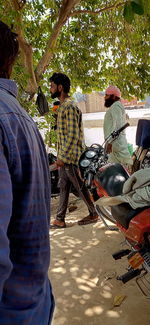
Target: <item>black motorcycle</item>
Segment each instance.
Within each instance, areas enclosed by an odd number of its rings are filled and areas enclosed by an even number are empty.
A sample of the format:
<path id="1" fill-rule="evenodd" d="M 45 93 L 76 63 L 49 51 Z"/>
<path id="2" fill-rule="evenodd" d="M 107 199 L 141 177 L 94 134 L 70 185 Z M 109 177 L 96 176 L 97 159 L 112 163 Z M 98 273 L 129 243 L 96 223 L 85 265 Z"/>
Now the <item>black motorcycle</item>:
<path id="1" fill-rule="evenodd" d="M 51 184 L 51 196 L 54 197 L 59 195 L 59 187 L 58 183 L 59 179 L 59 175 L 58 168 L 57 169 L 53 169 L 52 171 L 52 168 L 50 172 Z M 56 155 L 52 153 L 48 153 L 48 158 L 49 166 L 53 165 L 53 163 L 54 165 L 57 159 Z"/>
<path id="2" fill-rule="evenodd" d="M 52 153 L 48 153 L 48 158 L 50 170 L 51 186 L 51 197 L 55 197 L 59 196 L 60 192 L 59 183 L 59 169 L 60 168 L 56 167 L 55 163 L 57 159 L 57 157 L 54 153 L 50 152 Z M 76 189 L 71 185 L 70 193 L 72 193 L 77 197 L 79 197 L 79 195 Z"/>
<path id="3" fill-rule="evenodd" d="M 129 123 L 127 123 L 117 130 L 112 132 L 102 145 L 94 144 L 86 149 L 82 154 L 79 161 L 79 166 L 81 175 L 84 180 L 87 187 L 91 193 L 95 202 L 100 198 L 104 196 L 108 196 L 108 193 L 106 193 L 105 188 L 109 189 L 109 195 L 111 196 L 115 191 L 115 195 L 119 195 L 122 189 L 123 183 L 129 176 L 128 172 L 121 164 L 117 163 L 108 163 L 108 156 L 105 149 L 107 147 L 107 143 L 112 143 L 120 134 L 125 128 L 129 126 Z M 103 216 L 111 221 L 113 220 L 111 210 L 108 206 L 104 207 L 101 207 L 101 213 Z"/>

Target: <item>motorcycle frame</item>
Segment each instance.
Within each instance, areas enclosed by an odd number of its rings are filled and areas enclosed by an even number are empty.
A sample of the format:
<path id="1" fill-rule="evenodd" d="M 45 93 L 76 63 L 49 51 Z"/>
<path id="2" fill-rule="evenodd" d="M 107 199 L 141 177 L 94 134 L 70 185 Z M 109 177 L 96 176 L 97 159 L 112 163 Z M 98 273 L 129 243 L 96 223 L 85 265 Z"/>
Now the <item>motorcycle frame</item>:
<path id="1" fill-rule="evenodd" d="M 121 225 L 118 223 L 117 222 L 117 227 L 123 232 L 126 238 L 129 242 L 134 242 L 134 243 L 139 245 L 142 244 L 142 243 L 144 239 L 144 234 L 146 233 L 150 233 L 150 208 L 146 208 L 148 209 L 145 209 L 134 217 L 130 221 L 128 229 L 126 229 Z"/>

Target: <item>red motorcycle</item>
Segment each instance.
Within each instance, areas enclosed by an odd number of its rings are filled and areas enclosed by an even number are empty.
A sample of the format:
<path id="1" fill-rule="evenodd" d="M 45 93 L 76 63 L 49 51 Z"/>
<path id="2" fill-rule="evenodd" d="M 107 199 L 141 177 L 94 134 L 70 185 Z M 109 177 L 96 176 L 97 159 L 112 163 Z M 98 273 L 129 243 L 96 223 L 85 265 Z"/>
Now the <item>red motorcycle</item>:
<path id="1" fill-rule="evenodd" d="M 125 235 L 125 242 L 128 246 L 128 248 L 120 250 L 113 254 L 113 258 L 117 260 L 125 256 L 128 258 L 128 270 L 123 275 L 117 276 L 117 280 L 121 280 L 123 284 L 136 277 L 136 281 L 143 294 L 148 298 L 150 298 L 150 281 L 148 278 L 150 274 L 150 207 L 134 209 L 127 203 L 119 204 L 121 205 L 105 208 L 107 207 L 100 207 L 97 203 L 96 208 L 98 213 L 105 225 L 111 230 L 119 229 Z M 110 197 L 122 194 L 122 189 L 125 181 L 128 179 L 129 175 L 128 171 L 120 164 L 116 163 L 111 164 L 107 164 L 107 157 L 103 146 L 97 145 L 93 145 L 86 149 L 80 158 L 79 165 L 82 177 L 83 177 L 89 189 L 93 192 L 94 201 L 104 196 Z M 115 140 L 123 129 L 128 126 L 127 124 L 118 130 L 113 132 L 106 141 L 110 142 Z M 107 220 L 111 221 L 116 227 L 108 225 Z"/>

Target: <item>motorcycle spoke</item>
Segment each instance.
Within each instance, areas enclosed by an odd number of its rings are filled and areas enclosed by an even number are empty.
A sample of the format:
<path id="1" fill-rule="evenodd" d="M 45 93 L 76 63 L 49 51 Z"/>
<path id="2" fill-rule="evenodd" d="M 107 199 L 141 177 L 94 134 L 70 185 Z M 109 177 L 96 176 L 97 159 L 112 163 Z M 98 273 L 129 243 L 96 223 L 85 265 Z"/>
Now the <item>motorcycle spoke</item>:
<path id="1" fill-rule="evenodd" d="M 102 220 L 104 224 L 109 230 L 114 231 L 118 231 L 118 228 L 114 226 L 108 225 L 108 224 L 105 219 L 105 218 L 109 220 L 111 222 L 115 224 L 116 224 L 115 220 L 112 216 L 109 210 L 108 211 L 108 207 L 106 210 L 103 206 L 103 208 L 101 207 L 98 206 L 100 205 L 96 205 L 96 209 L 98 214 Z"/>

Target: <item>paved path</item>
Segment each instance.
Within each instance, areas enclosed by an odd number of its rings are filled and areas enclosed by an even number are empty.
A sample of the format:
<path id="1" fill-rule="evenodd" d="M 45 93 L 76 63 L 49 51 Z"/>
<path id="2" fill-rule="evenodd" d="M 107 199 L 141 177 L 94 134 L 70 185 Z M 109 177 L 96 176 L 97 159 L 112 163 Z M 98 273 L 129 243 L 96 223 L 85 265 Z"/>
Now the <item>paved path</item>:
<path id="1" fill-rule="evenodd" d="M 98 112 L 100 113 L 95 113 L 83 114 L 83 119 L 85 138 L 86 144 L 89 145 L 96 143 L 102 144 L 104 140 L 103 131 L 103 121 L 105 113 L 106 112 Z M 150 107 L 146 109 L 126 110 L 127 114 L 129 115 L 129 119 L 130 127 L 129 126 L 126 130 L 127 141 L 133 144 L 133 147 L 137 146 L 136 145 L 135 140 L 137 124 L 139 119 L 150 119 Z"/>

